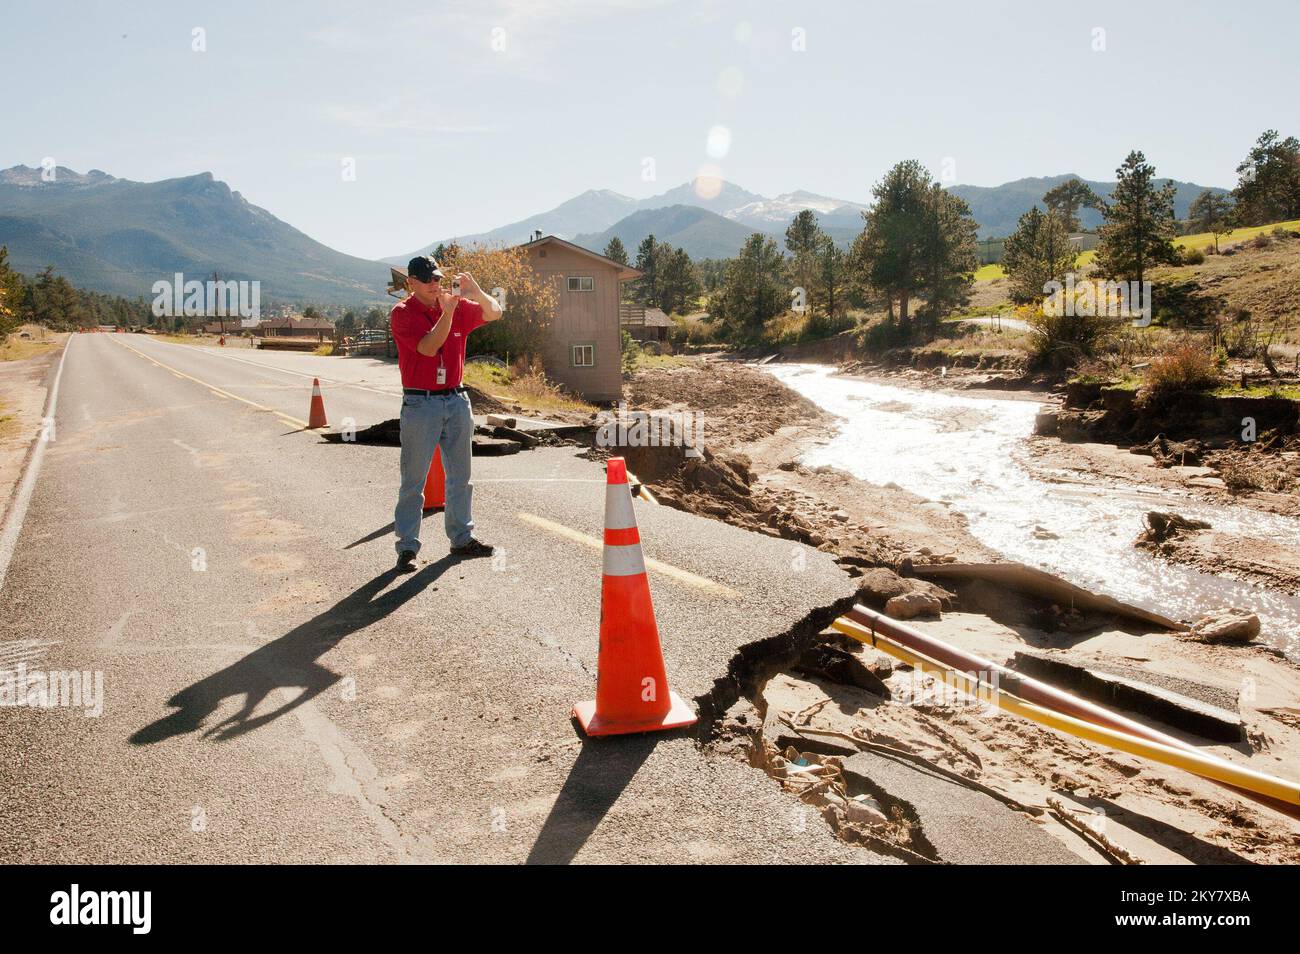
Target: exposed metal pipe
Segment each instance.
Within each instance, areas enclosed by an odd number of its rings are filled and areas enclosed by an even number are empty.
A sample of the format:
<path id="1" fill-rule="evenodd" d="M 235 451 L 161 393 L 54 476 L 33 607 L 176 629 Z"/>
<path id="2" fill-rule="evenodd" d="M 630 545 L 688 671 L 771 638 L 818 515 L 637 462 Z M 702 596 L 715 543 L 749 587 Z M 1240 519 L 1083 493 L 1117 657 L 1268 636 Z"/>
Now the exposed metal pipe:
<path id="1" fill-rule="evenodd" d="M 1190 756 L 1199 768 L 1171 761 L 1156 750 L 1147 757 L 1180 767 L 1293 818 L 1300 819 L 1300 786 L 1269 776 L 1261 777 L 1279 783 L 1281 789 L 1243 776 L 1238 783 L 1228 779 L 1233 773 L 1243 772 L 1260 775 L 1215 756 L 1203 753 L 1190 744 L 1000 665 L 955 647 L 874 610 L 856 603 L 846 616 L 836 621 L 836 629 L 867 644 L 882 648 L 873 637 L 882 636 L 928 659 L 987 686 L 987 682 L 972 674 L 996 674 L 998 690 L 1038 707 L 1096 726 Z M 1046 721 L 1027 711 L 1018 713 L 1039 722 Z M 1103 742 L 1131 752 L 1130 745 L 1114 745 L 1114 740 Z M 1076 735 L 1080 732 L 1058 725 L 1052 726 Z M 841 619 L 850 622 L 850 627 L 840 627 Z M 1220 770 L 1206 772 L 1215 763 Z"/>

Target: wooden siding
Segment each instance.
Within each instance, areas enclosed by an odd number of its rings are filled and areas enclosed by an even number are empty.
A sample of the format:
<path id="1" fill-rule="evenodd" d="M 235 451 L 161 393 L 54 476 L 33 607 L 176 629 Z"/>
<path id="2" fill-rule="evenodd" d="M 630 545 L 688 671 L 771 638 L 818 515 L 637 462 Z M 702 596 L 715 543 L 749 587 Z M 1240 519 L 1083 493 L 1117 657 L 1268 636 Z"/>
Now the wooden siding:
<path id="1" fill-rule="evenodd" d="M 550 282 L 556 290 L 556 308 L 548 345 L 542 358 L 549 378 L 591 401 L 616 401 L 620 399 L 622 384 L 618 269 L 552 243 L 528 250 L 529 260 L 535 272 Z M 594 367 L 572 367 L 571 349 L 576 344 L 594 345 Z M 591 277 L 594 287 L 592 291 L 567 291 L 568 277 Z"/>

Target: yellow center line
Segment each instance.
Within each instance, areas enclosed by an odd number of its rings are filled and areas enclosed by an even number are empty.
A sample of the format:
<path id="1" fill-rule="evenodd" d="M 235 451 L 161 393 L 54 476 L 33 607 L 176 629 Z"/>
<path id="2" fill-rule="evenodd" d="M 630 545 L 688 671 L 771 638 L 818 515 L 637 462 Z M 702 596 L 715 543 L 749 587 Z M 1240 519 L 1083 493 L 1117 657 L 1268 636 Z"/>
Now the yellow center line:
<path id="1" fill-rule="evenodd" d="M 308 428 L 308 422 L 293 417 L 277 409 L 262 405 L 224 390 L 216 386 L 180 371 L 146 354 L 124 342 L 115 342 L 141 357 L 181 378 L 189 380 L 206 388 L 213 394 L 222 398 L 228 398 L 245 404 L 259 410 L 272 413 L 294 426 Z"/>
<path id="2" fill-rule="evenodd" d="M 400 388 L 383 389 L 352 382 L 326 377 L 314 372 L 302 372 L 240 357 L 229 353 L 217 351 L 206 351 L 213 356 L 242 363 L 263 370 L 298 376 L 309 379 L 318 378 L 323 386 L 330 385 L 349 387 L 390 397 L 401 397 Z M 190 345 L 164 341 L 154 343 L 180 348 L 195 347 Z M 290 387 L 287 385 L 240 385 L 249 388 Z"/>
<path id="3" fill-rule="evenodd" d="M 742 597 L 741 593 L 725 585 L 655 559 L 645 558 L 646 567 L 681 583 L 731 599 L 738 599 Z M 598 550 L 603 549 L 603 541 L 535 514 L 519 511 L 515 515 L 525 522 L 549 531 L 567 539 L 583 544 Z"/>

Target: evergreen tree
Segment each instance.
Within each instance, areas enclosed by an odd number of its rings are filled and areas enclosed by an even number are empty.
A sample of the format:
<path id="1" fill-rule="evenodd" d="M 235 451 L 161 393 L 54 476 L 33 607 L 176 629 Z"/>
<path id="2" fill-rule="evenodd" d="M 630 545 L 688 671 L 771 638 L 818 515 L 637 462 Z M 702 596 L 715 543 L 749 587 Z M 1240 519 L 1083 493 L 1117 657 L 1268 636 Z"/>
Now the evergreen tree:
<path id="1" fill-rule="evenodd" d="M 814 288 L 818 266 L 818 258 L 824 238 L 824 234 L 818 224 L 815 212 L 806 208 L 797 214 L 785 232 L 785 247 L 791 255 L 789 260 L 790 280 L 793 285 L 804 290 L 805 300 L 810 308 L 816 293 Z"/>
<path id="2" fill-rule="evenodd" d="M 658 305 L 666 313 L 681 313 L 685 305 L 690 304 L 693 308 L 700 292 L 700 284 L 699 277 L 688 253 L 682 248 L 673 249 L 664 243 L 658 247 L 662 258 L 658 271 L 660 276 L 660 293 Z"/>
<path id="3" fill-rule="evenodd" d="M 867 224 L 854 243 L 853 258 L 866 284 L 882 292 L 891 301 L 898 299 L 900 322 L 907 325 L 910 299 L 922 288 L 925 278 L 922 266 L 923 245 L 925 241 L 925 212 L 929 195 L 929 173 L 917 160 L 906 160 L 895 165 L 873 189 L 874 205 L 864 216 Z"/>
<path id="4" fill-rule="evenodd" d="M 937 181 L 930 186 L 924 214 L 925 229 L 921 252 L 921 267 L 927 314 L 935 323 L 953 308 L 966 303 L 978 268 L 977 241 L 978 227 L 965 200 L 943 189 Z"/>
<path id="5" fill-rule="evenodd" d="M 1189 209 L 1188 223 L 1193 232 L 1212 233 L 1215 251 L 1219 251 L 1219 235 L 1230 234 L 1234 216 L 1234 206 L 1230 196 L 1206 189 L 1193 201 Z"/>
<path id="6" fill-rule="evenodd" d="M 1107 278 L 1143 282 L 1148 268 L 1160 264 L 1177 262 L 1177 253 L 1172 241 L 1175 232 L 1174 203 L 1175 188 L 1171 182 L 1158 190 L 1154 183 L 1154 169 L 1140 151 L 1132 151 L 1117 172 L 1117 182 L 1110 205 L 1104 210 L 1105 222 L 1101 229 L 1095 264 Z"/>
<path id="7" fill-rule="evenodd" d="M 722 324 L 725 336 L 732 341 L 754 340 L 761 336 L 766 322 L 783 311 L 788 301 L 782 283 L 784 259 L 772 238 L 762 233 L 754 233 L 745 243 L 737 257 L 728 262 L 723 283 L 710 300 L 710 319 Z"/>
<path id="8" fill-rule="evenodd" d="M 605 257 L 613 260 L 623 265 L 628 265 L 629 261 L 628 254 L 621 240 L 617 236 L 613 236 L 607 244 L 603 253 Z"/>
<path id="9" fill-rule="evenodd" d="M 639 243 L 635 266 L 643 275 L 633 283 L 633 291 L 637 301 L 649 305 L 654 305 L 659 301 L 660 291 L 659 267 L 662 261 L 654 235 L 650 234 Z"/>
<path id="10" fill-rule="evenodd" d="M 1241 225 L 1260 225 L 1272 222 L 1300 218 L 1300 142 L 1294 137 L 1280 139 L 1277 130 L 1266 130 L 1236 170 L 1240 180 L 1234 192 Z"/>
<path id="11" fill-rule="evenodd" d="M 1084 208 L 1090 208 L 1101 211 L 1104 207 L 1104 203 L 1090 187 L 1077 178 L 1072 178 L 1048 191 L 1043 198 L 1044 204 L 1062 224 L 1067 234 L 1080 231 L 1079 211 Z"/>
<path id="12" fill-rule="evenodd" d="M 1011 299 L 1018 303 L 1042 300 L 1045 295 L 1047 282 L 1063 280 L 1066 274 L 1074 269 L 1078 254 L 1069 237 L 1065 224 L 1055 211 L 1044 213 L 1035 206 L 1019 219 L 1017 231 L 1004 242 L 1002 266 L 1008 275 Z"/>

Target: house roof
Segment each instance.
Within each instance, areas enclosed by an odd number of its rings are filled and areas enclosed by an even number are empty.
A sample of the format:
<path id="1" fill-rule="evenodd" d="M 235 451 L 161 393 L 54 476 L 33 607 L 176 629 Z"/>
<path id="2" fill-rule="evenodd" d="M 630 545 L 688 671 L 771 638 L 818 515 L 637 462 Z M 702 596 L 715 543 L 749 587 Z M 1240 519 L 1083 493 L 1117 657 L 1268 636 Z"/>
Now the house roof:
<path id="1" fill-rule="evenodd" d="M 257 323 L 260 328 L 292 328 L 318 330 L 329 330 L 334 328 L 333 323 L 323 318 L 302 318 L 281 317 L 277 318 L 264 319 Z"/>
<path id="2" fill-rule="evenodd" d="M 661 309 L 653 307 L 646 307 L 644 314 L 644 325 L 648 327 L 667 327 L 671 328 L 673 324 L 672 320 Z"/>
<path id="3" fill-rule="evenodd" d="M 640 270 L 622 263 L 590 250 L 552 235 L 548 235 L 522 244 L 515 247 L 527 249 L 532 249 L 548 244 L 556 244 L 582 254 L 598 261 L 603 264 L 609 265 L 619 269 L 618 280 L 623 281 L 639 278 L 642 274 Z"/>

